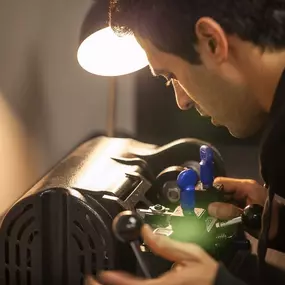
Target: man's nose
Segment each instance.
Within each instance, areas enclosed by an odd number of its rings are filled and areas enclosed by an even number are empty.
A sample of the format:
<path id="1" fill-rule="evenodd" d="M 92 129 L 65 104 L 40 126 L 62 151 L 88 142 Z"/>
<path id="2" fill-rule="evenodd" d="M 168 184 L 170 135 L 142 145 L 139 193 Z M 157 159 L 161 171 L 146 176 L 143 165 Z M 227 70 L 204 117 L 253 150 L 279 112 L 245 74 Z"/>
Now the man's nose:
<path id="1" fill-rule="evenodd" d="M 179 82 L 174 80 L 173 83 L 173 85 L 175 93 L 176 100 L 178 107 L 182 110 L 187 110 L 191 108 L 194 104 L 194 102 L 193 102 L 185 91 L 179 83 Z"/>

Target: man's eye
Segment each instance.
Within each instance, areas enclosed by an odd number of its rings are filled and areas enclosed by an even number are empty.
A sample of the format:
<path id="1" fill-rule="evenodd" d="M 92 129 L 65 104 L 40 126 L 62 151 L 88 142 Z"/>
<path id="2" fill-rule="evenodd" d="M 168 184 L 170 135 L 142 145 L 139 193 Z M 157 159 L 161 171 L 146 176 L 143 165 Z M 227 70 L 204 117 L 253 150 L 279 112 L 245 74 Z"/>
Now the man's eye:
<path id="1" fill-rule="evenodd" d="M 172 80 L 172 78 L 168 80 L 167 79 L 166 85 L 167 87 L 171 86 L 173 78 Z"/>
<path id="2" fill-rule="evenodd" d="M 174 74 L 170 74 L 165 78 L 167 79 L 166 86 L 168 87 L 172 85 L 173 80 L 177 79 L 176 78 Z"/>

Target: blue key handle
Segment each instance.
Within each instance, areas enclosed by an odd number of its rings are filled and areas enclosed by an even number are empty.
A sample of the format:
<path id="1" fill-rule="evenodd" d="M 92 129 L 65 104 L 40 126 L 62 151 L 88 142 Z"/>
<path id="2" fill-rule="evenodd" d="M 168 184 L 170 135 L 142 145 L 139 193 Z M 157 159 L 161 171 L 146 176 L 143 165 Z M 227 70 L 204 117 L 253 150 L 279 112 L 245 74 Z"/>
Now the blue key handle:
<path id="1" fill-rule="evenodd" d="M 200 149 L 200 160 L 201 158 L 200 165 L 200 176 L 201 182 L 202 184 L 205 189 L 210 188 L 213 184 L 214 180 L 213 167 L 213 149 L 208 146 L 202 146 Z"/>
<path id="2" fill-rule="evenodd" d="M 196 185 L 198 181 L 198 174 L 193 170 L 191 168 L 180 173 L 177 179 L 177 184 L 181 191 L 180 199 L 180 203 L 183 210 L 184 211 L 194 211 L 195 207 L 195 191 Z"/>

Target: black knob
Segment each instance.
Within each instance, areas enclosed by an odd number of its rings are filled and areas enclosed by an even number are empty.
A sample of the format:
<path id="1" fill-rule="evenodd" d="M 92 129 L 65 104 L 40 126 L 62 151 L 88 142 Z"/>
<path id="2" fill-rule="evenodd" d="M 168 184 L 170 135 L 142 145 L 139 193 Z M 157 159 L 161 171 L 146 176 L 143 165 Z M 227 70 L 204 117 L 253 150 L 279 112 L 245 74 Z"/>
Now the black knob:
<path id="1" fill-rule="evenodd" d="M 262 219 L 263 207 L 259 205 L 253 204 L 255 205 L 250 205 L 245 208 L 241 217 L 242 219 L 242 223 L 248 228 L 253 230 L 257 230 L 261 229 Z"/>
<path id="2" fill-rule="evenodd" d="M 152 278 L 146 264 L 143 258 L 142 253 L 140 250 L 140 246 L 139 242 L 141 229 L 143 225 L 143 222 L 140 217 L 136 214 L 130 211 L 124 211 L 117 215 L 113 222 L 112 226 L 114 234 L 115 234 L 116 238 L 122 242 L 129 243 L 135 255 L 143 273 L 146 278 Z"/>
<path id="3" fill-rule="evenodd" d="M 140 217 L 136 214 L 130 211 L 124 211 L 117 215 L 113 222 L 113 231 L 119 241 L 129 243 L 140 239 L 140 235 L 141 229 L 143 225 L 143 222 Z"/>

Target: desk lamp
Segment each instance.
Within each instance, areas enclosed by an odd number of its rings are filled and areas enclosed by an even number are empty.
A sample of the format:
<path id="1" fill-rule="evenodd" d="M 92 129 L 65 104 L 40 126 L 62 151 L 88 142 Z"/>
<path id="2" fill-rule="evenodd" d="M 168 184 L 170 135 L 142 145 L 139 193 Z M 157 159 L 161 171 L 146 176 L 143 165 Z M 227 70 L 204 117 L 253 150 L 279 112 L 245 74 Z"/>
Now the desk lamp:
<path id="1" fill-rule="evenodd" d="M 117 77 L 135 72 L 147 66 L 148 64 L 147 58 L 145 53 L 138 43 L 133 35 L 122 36 L 122 37 L 117 36 L 109 26 L 108 22 L 109 2 L 108 0 L 95 0 L 87 14 L 82 26 L 80 34 L 80 43 L 77 55 L 78 61 L 82 68 L 92 74 L 110 77 L 110 89 L 108 99 L 107 126 L 107 132 L 110 137 L 114 135 L 114 125 L 116 114 L 116 103 L 117 81 Z"/>

